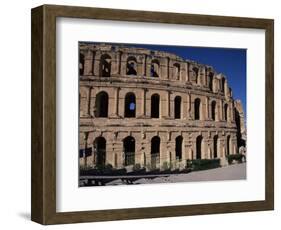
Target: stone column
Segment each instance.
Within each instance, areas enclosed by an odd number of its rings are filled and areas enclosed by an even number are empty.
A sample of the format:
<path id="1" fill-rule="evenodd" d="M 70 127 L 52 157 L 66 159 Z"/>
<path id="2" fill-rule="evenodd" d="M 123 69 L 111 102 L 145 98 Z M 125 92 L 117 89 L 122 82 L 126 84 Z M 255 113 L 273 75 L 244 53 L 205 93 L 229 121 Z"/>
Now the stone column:
<path id="1" fill-rule="evenodd" d="M 186 68 L 185 77 L 185 81 L 188 82 L 189 82 L 189 66 L 188 62 L 184 63 L 186 64 Z"/>
<path id="2" fill-rule="evenodd" d="M 86 154 L 87 142 L 88 134 L 86 131 L 84 134 L 83 140 L 84 138 L 84 149 L 83 153 L 84 165 L 86 168 L 87 164 L 87 159 Z"/>
<path id="3" fill-rule="evenodd" d="M 86 113 L 88 118 L 90 115 L 90 109 L 91 97 L 90 99 L 91 95 L 91 87 L 88 87 L 87 96 L 87 110 Z"/>
<path id="4" fill-rule="evenodd" d="M 120 57 L 120 74 L 122 75 L 126 75 L 127 65 L 127 54 L 123 54 L 122 52 L 122 55 Z"/>
<path id="5" fill-rule="evenodd" d="M 221 121 L 224 121 L 225 120 L 224 115 L 224 111 L 223 100 L 220 101 L 221 103 L 220 102 L 221 106 Z"/>
<path id="6" fill-rule="evenodd" d="M 115 99 L 115 108 L 114 113 L 110 116 L 114 118 L 120 117 L 119 116 L 119 95 L 120 87 L 116 87 L 115 90 L 114 101 Z"/>
<path id="7" fill-rule="evenodd" d="M 145 76 L 147 75 L 146 71 L 147 72 L 146 70 L 147 66 L 146 68 L 147 64 L 147 56 L 145 53 L 143 63 L 143 75 Z"/>
<path id="8" fill-rule="evenodd" d="M 93 65 L 93 52 L 89 50 L 88 50 L 85 56 L 84 63 L 84 71 L 83 75 L 92 75 L 93 73 L 92 69 Z"/>
<path id="9" fill-rule="evenodd" d="M 116 62 L 117 68 L 117 74 L 120 74 L 121 70 L 121 57 L 122 53 L 123 52 L 119 51 L 116 56 L 116 60 L 117 64 Z"/>
<path id="10" fill-rule="evenodd" d="M 94 68 L 93 69 L 93 75 L 95 76 L 99 76 L 100 74 L 100 61 L 101 53 L 100 51 L 96 51 L 93 61 Z"/>
<path id="11" fill-rule="evenodd" d="M 171 91 L 168 91 L 168 101 L 167 99 L 168 107 L 168 118 L 172 118 L 171 107 Z"/>
<path id="12" fill-rule="evenodd" d="M 146 111 L 146 92 L 148 91 L 147 88 L 143 88 L 143 95 L 142 108 L 142 112 L 141 110 L 142 114 L 141 116 L 144 118 L 147 116 Z"/>
<path id="13" fill-rule="evenodd" d="M 210 119 L 209 112 L 209 106 L 210 108 L 209 103 L 209 98 L 207 95 L 206 100 L 206 108 L 205 117 L 206 115 L 205 120 L 209 120 Z"/>

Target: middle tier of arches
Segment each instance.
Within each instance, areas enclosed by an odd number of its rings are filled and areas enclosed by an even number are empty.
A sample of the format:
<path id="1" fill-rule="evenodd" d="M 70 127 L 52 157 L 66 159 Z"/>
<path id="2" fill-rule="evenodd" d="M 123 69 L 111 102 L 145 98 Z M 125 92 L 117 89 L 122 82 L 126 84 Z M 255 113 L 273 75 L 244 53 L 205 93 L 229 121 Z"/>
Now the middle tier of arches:
<path id="1" fill-rule="evenodd" d="M 232 100 L 228 101 L 220 98 L 211 97 L 204 95 L 189 93 L 167 91 L 151 90 L 139 88 L 129 88 L 109 87 L 80 87 L 79 101 L 80 111 L 80 117 L 107 118 L 148 118 L 157 119 L 168 118 L 177 120 L 178 119 L 200 120 L 234 122 L 235 120 L 234 105 Z"/>

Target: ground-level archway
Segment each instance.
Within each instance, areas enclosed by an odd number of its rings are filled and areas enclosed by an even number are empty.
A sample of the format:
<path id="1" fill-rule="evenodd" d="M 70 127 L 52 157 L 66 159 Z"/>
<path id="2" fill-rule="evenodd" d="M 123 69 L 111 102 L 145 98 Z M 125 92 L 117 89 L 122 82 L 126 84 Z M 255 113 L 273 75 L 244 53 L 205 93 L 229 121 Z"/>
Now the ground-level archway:
<path id="1" fill-rule="evenodd" d="M 161 141 L 160 137 L 156 136 L 154 136 L 151 140 L 151 168 L 153 169 L 157 168 L 158 165 L 159 167 L 160 161 L 160 145 Z"/>
<path id="2" fill-rule="evenodd" d="M 203 138 L 200 134 L 196 139 L 196 159 L 201 159 L 202 157 L 202 146 Z"/>
<path id="3" fill-rule="evenodd" d="M 106 163 L 106 139 L 103 137 L 97 137 L 94 142 L 94 148 L 95 160 L 96 166 L 101 167 L 99 166 L 104 166 Z"/>
<path id="4" fill-rule="evenodd" d="M 213 157 L 216 158 L 218 157 L 218 135 L 215 135 L 213 139 Z"/>
<path id="5" fill-rule="evenodd" d="M 132 136 L 128 136 L 123 140 L 123 144 L 124 158 L 124 165 L 126 166 L 130 165 L 134 165 L 135 163 L 135 140 Z"/>
<path id="6" fill-rule="evenodd" d="M 175 145 L 176 159 L 181 160 L 182 158 L 182 152 L 183 138 L 182 136 L 178 136 L 175 140 Z"/>

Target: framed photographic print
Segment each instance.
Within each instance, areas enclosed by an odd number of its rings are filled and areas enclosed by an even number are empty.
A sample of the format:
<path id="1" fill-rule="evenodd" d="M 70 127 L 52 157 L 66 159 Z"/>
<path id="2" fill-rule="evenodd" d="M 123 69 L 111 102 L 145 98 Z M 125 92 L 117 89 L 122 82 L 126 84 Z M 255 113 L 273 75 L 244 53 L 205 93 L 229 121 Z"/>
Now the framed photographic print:
<path id="1" fill-rule="evenodd" d="M 273 73 L 274 65 L 273 20 L 262 19 L 123 10 L 49 5 L 43 5 L 32 10 L 32 220 L 42 224 L 51 224 L 163 217 L 265 210 L 272 210 L 274 206 L 274 123 Z"/>

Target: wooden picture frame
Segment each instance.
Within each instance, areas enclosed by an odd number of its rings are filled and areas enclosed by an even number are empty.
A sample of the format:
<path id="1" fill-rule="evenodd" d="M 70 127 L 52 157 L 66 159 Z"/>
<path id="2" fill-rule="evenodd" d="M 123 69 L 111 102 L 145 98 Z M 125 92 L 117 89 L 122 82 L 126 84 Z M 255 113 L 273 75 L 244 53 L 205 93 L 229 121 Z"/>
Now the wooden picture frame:
<path id="1" fill-rule="evenodd" d="M 274 67 L 274 21 L 269 19 L 246 18 L 202 15 L 122 10 L 97 8 L 66 6 L 45 5 L 32 9 L 32 159 L 32 193 L 31 220 L 43 224 L 57 224 L 83 222 L 119 220 L 164 217 L 224 213 L 269 210 L 273 210 L 274 206 L 274 77 L 273 73 Z M 265 53 L 266 101 L 266 128 L 265 141 L 266 145 L 265 174 L 265 200 L 257 201 L 205 204 L 187 205 L 156 207 L 103 210 L 98 211 L 56 212 L 56 21 L 56 17 L 64 17 L 124 21 L 192 25 L 264 29 L 266 36 Z"/>

